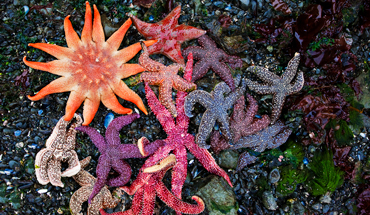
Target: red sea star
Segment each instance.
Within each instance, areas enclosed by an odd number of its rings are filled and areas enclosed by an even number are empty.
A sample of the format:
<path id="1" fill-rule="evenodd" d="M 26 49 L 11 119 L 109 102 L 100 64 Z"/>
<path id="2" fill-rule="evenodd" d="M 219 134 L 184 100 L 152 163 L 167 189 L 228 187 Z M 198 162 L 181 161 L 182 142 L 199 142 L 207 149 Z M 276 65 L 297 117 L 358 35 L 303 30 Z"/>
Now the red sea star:
<path id="1" fill-rule="evenodd" d="M 94 4 L 94 22 L 92 22 L 92 13 L 90 3 L 86 2 L 85 24 L 81 34 L 81 40 L 73 29 L 68 15 L 64 21 L 64 26 L 68 48 L 51 44 L 39 43 L 28 45 L 44 51 L 58 59 L 47 63 L 34 62 L 23 59 L 25 64 L 35 69 L 46 71 L 61 76 L 43 88 L 34 96 L 27 97 L 33 101 L 41 99 L 50 94 L 71 91 L 66 108 L 65 120 L 70 121 L 78 108 L 85 101 L 83 113 L 84 121 L 83 125 L 88 125 L 93 119 L 101 101 L 108 108 L 119 114 L 131 114 L 133 110 L 123 107 L 117 100 L 115 94 L 124 99 L 134 103 L 147 115 L 147 112 L 141 98 L 124 83 L 121 79 L 132 76 L 145 70 L 139 65 L 126 63 L 139 52 L 141 48 L 139 43 L 130 46 L 119 51 L 117 51 L 125 34 L 132 22 L 129 18 L 106 42 L 101 22 L 100 15 Z M 146 41 L 146 45 L 150 45 L 157 41 Z"/>
<path id="2" fill-rule="evenodd" d="M 148 48 L 149 54 L 161 53 L 165 55 L 173 61 L 183 65 L 185 65 L 184 60 L 181 53 L 181 44 L 186 41 L 197 38 L 202 35 L 206 33 L 206 31 L 190 26 L 184 24 L 178 25 L 178 19 L 180 15 L 181 10 L 181 6 L 177 6 L 174 10 L 169 13 L 164 19 L 159 22 L 155 23 L 146 23 L 137 18 L 138 17 L 130 16 L 133 22 L 137 29 L 146 39 L 156 40 L 158 41 Z"/>
<path id="3" fill-rule="evenodd" d="M 159 85 L 159 99 L 162 104 L 167 107 L 171 114 L 175 117 L 177 116 L 177 111 L 172 99 L 172 88 L 173 88 L 179 91 L 190 91 L 196 89 L 197 86 L 195 84 L 183 79 L 177 74 L 182 65 L 177 64 L 173 64 L 169 66 L 166 66 L 149 58 L 149 54 L 147 48 L 143 42 L 142 45 L 143 52 L 139 59 L 139 64 L 149 72 L 142 73 L 140 77 L 141 81 L 143 81 L 153 85 Z"/>
<path id="4" fill-rule="evenodd" d="M 124 191 L 131 195 L 135 194 L 132 204 L 132 208 L 126 211 L 113 213 L 111 214 L 116 215 L 152 215 L 154 211 L 155 202 L 156 194 L 164 202 L 170 207 L 174 209 L 177 213 L 196 214 L 201 213 L 204 209 L 204 203 L 202 199 L 196 196 L 193 196 L 192 199 L 196 201 L 198 205 L 193 205 L 182 201 L 171 193 L 167 188 L 162 181 L 162 179 L 167 171 L 171 168 L 175 166 L 176 161 L 175 156 L 169 155 L 159 163 L 149 167 L 145 164 L 142 168 L 136 179 L 130 187 L 121 187 Z M 102 215 L 109 215 L 102 208 L 100 211 Z"/>
<path id="5" fill-rule="evenodd" d="M 201 47 L 195 46 L 189 47 L 183 50 L 183 53 L 185 57 L 191 52 L 193 55 L 195 60 L 198 60 L 194 67 L 193 76 L 192 80 L 193 82 L 203 77 L 207 73 L 209 69 L 212 69 L 215 73 L 219 75 L 224 82 L 234 91 L 235 87 L 234 81 L 229 68 L 225 63 L 229 63 L 230 67 L 234 69 L 237 67 L 242 67 L 243 63 L 239 57 L 235 56 L 231 56 L 227 54 L 221 49 L 217 48 L 216 43 L 206 35 L 204 35 L 200 37 L 199 36 L 198 41 Z"/>
<path id="6" fill-rule="evenodd" d="M 200 162 L 209 172 L 224 177 L 231 186 L 232 185 L 226 172 L 218 166 L 210 153 L 205 149 L 199 147 L 194 141 L 194 136 L 188 133 L 187 132 L 189 121 L 189 117 L 186 116 L 184 110 L 184 103 L 187 93 L 180 91 L 177 93 L 176 106 L 178 115 L 175 121 L 169 112 L 158 100 L 153 92 L 147 83 L 145 83 L 146 96 L 150 107 L 163 127 L 168 136 L 164 141 L 166 145 L 161 147 L 149 158 L 147 160 L 145 165 L 148 167 L 153 165 L 166 156 L 172 151 L 176 155 L 177 163 L 172 172 L 172 192 L 181 200 L 181 195 L 182 187 L 185 181 L 187 173 L 187 164 L 188 166 L 186 149 L 188 149 Z M 189 56 L 187 67 L 185 71 L 184 77 L 187 81 L 191 79 L 192 63 L 192 55 Z M 141 141 L 149 142 L 144 136 Z"/>
<path id="7" fill-rule="evenodd" d="M 130 115 L 122 116 L 113 120 L 109 125 L 106 131 L 105 138 L 100 135 L 98 131 L 93 128 L 85 126 L 81 126 L 75 129 L 88 134 L 90 138 L 101 153 L 96 170 L 97 180 L 94 186 L 94 189 L 89 198 L 89 204 L 93 197 L 98 194 L 105 184 L 115 187 L 122 186 L 128 182 L 131 176 L 131 169 L 128 163 L 123 160 L 129 158 L 143 158 L 143 153 L 139 150 L 138 145 L 132 144 L 121 144 L 119 132 L 124 126 L 129 124 L 136 119 L 140 117 L 139 114 L 134 114 Z M 156 142 L 145 147 L 146 152 L 148 150 L 148 154 L 152 154 L 161 144 L 161 142 Z M 119 176 L 115 178 L 108 178 L 109 172 L 112 168 L 119 173 Z M 139 142 L 140 145 L 143 142 Z"/>

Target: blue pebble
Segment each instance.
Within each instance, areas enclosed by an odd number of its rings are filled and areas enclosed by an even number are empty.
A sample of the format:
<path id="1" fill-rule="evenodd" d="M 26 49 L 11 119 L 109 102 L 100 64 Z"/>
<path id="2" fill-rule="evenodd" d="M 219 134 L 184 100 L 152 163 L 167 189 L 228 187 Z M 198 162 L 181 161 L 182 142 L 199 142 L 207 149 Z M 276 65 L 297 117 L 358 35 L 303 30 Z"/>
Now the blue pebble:
<path id="1" fill-rule="evenodd" d="M 27 15 L 29 11 L 29 7 L 27 6 L 23 6 L 24 8 L 25 15 Z"/>
<path id="2" fill-rule="evenodd" d="M 14 133 L 15 136 L 17 137 L 21 135 L 22 131 L 20 130 L 16 130 Z"/>
<path id="3" fill-rule="evenodd" d="M 32 149 L 34 149 L 38 148 L 38 145 L 34 143 L 28 146 L 28 147 Z"/>
<path id="4" fill-rule="evenodd" d="M 40 109 L 38 112 L 38 113 L 40 116 L 43 112 L 44 111 Z"/>
<path id="5" fill-rule="evenodd" d="M 225 9 L 226 11 L 227 9 L 227 11 L 232 9 L 232 8 L 229 4 Z"/>
<path id="6" fill-rule="evenodd" d="M 255 117 L 259 119 L 263 118 L 259 115 L 257 114 L 256 114 Z"/>
<path id="7" fill-rule="evenodd" d="M 220 130 L 219 127 L 219 125 L 217 124 L 215 124 L 214 127 L 215 130 Z"/>
<path id="8" fill-rule="evenodd" d="M 149 16 L 149 21 L 154 21 L 154 16 L 152 15 Z"/>
<path id="9" fill-rule="evenodd" d="M 306 166 L 309 162 L 308 158 L 304 157 L 303 162 Z"/>
<path id="10" fill-rule="evenodd" d="M 114 118 L 114 117 L 113 113 L 108 113 L 105 118 L 104 123 L 105 128 L 109 127 L 108 126 Z"/>

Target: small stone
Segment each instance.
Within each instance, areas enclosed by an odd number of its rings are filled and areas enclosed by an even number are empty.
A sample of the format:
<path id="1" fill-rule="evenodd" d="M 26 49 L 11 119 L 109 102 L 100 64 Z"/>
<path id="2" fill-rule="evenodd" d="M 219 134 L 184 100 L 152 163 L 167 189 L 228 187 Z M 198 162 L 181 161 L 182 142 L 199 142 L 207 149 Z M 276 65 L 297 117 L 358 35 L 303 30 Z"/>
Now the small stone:
<path id="1" fill-rule="evenodd" d="M 322 207 L 322 204 L 318 203 L 317 203 L 313 205 L 312 208 L 313 209 L 317 211 L 321 211 Z"/>
<path id="2" fill-rule="evenodd" d="M 280 177 L 280 173 L 278 169 L 276 168 L 272 170 L 269 175 L 269 180 L 271 184 L 273 184 L 279 181 Z"/>
<path id="3" fill-rule="evenodd" d="M 320 202 L 322 203 L 326 203 L 327 204 L 331 203 L 331 199 L 332 200 L 330 196 L 330 192 L 329 192 L 324 195 L 320 197 Z"/>
<path id="4" fill-rule="evenodd" d="M 8 162 L 10 163 L 9 164 L 10 168 L 14 170 L 19 169 L 20 165 L 17 161 L 12 160 Z"/>
<path id="5" fill-rule="evenodd" d="M 262 195 L 262 201 L 265 207 L 270 210 L 276 210 L 278 208 L 277 203 L 271 191 L 265 191 Z"/>
<path id="6" fill-rule="evenodd" d="M 15 136 L 17 137 L 21 135 L 22 131 L 20 130 L 16 130 L 14 133 Z"/>
<path id="7" fill-rule="evenodd" d="M 273 47 L 269 45 L 268 47 L 267 45 L 267 49 L 270 53 L 271 52 L 273 51 Z"/>
<path id="8" fill-rule="evenodd" d="M 219 165 L 224 168 L 231 169 L 235 169 L 237 166 L 239 155 L 239 154 L 237 151 L 233 150 L 225 150 L 221 152 L 219 158 Z"/>

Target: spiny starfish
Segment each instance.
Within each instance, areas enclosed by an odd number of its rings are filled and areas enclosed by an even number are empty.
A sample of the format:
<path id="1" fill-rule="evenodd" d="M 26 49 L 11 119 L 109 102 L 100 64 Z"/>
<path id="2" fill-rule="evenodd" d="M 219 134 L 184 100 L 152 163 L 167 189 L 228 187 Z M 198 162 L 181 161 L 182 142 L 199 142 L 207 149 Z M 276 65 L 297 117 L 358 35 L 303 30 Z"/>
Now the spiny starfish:
<path id="1" fill-rule="evenodd" d="M 178 19 L 180 15 L 181 10 L 181 6 L 177 6 L 174 10 L 169 13 L 164 19 L 159 22 L 155 23 L 146 23 L 137 18 L 138 17 L 130 16 L 133 22 L 137 29 L 146 39 L 156 40 L 158 41 L 148 48 L 149 54 L 155 54 L 159 53 L 163 54 L 169 58 L 173 61 L 183 65 L 185 65 L 183 57 L 181 53 L 181 44 L 186 41 L 194 39 L 206 33 L 206 31 L 190 26 L 184 24 L 178 25 Z"/>
<path id="2" fill-rule="evenodd" d="M 304 77 L 303 72 L 298 72 L 296 80 L 294 84 L 291 84 L 291 82 L 296 75 L 299 63 L 300 57 L 300 53 L 295 53 L 294 57 L 289 61 L 287 68 L 281 77 L 267 70 L 266 68 L 257 66 L 251 66 L 246 70 L 256 74 L 259 78 L 263 80 L 267 84 L 260 84 L 256 82 L 246 79 L 246 83 L 250 89 L 260 94 L 273 94 L 273 105 L 271 119 L 271 124 L 274 124 L 279 117 L 281 113 L 286 96 L 297 92 L 301 90 L 304 84 Z"/>
<path id="3" fill-rule="evenodd" d="M 292 131 L 286 127 L 281 121 L 277 121 L 274 125 L 271 125 L 256 133 L 242 138 L 237 141 L 230 149 L 248 148 L 247 147 L 257 152 L 263 152 L 266 148 L 271 149 L 278 147 L 286 142 Z M 239 158 L 237 170 L 238 171 L 242 169 L 249 164 L 254 162 L 258 158 L 251 156 L 248 152 L 244 152 Z"/>
<path id="4" fill-rule="evenodd" d="M 189 123 L 189 119 L 184 112 L 184 100 L 187 93 L 180 90 L 177 94 L 176 105 L 178 115 L 175 121 L 169 112 L 158 100 L 153 92 L 147 83 L 145 83 L 146 96 L 150 107 L 158 119 L 167 135 L 167 137 L 164 141 L 165 145 L 161 147 L 151 156 L 147 160 L 145 166 L 152 166 L 166 156 L 172 151 L 176 157 L 177 162 L 172 172 L 172 180 L 171 184 L 173 193 L 180 199 L 183 185 L 185 181 L 187 173 L 187 155 L 186 148 L 190 151 L 209 172 L 224 177 L 232 187 L 232 185 L 226 172 L 218 166 L 210 153 L 205 149 L 199 147 L 194 141 L 194 137 L 187 132 Z M 192 65 L 193 62 L 191 53 L 188 57 L 188 63 L 185 72 L 184 77 L 187 81 L 191 79 Z M 140 140 L 143 142 L 150 142 L 144 137 Z"/>
<path id="5" fill-rule="evenodd" d="M 49 72 L 61 76 L 43 88 L 34 96 L 28 96 L 32 101 L 39 100 L 50 94 L 71 91 L 66 108 L 65 120 L 68 121 L 72 119 L 73 115 L 82 103 L 85 101 L 83 113 L 84 121 L 83 125 L 87 125 L 91 123 L 99 107 L 100 101 L 108 108 L 119 114 L 131 114 L 133 110 L 123 107 L 117 100 L 115 94 L 122 98 L 135 104 L 147 115 L 147 112 L 141 98 L 124 83 L 121 79 L 132 76 L 145 70 L 139 64 L 125 64 L 140 51 L 141 47 L 139 43 L 134 44 L 119 51 L 117 51 L 121 43 L 126 32 L 132 23 L 131 19 L 127 20 L 106 42 L 101 22 L 100 15 L 94 4 L 94 21 L 92 24 L 92 13 L 90 3 L 86 2 L 85 24 L 81 34 L 81 41 L 73 28 L 68 15 L 64 21 L 64 27 L 68 48 L 51 44 L 39 43 L 28 45 L 44 51 L 58 59 L 47 63 L 35 62 L 27 61 L 25 56 L 23 59 L 24 63 L 32 68 Z M 146 45 L 150 45 L 157 41 L 145 41 Z"/>
<path id="6" fill-rule="evenodd" d="M 113 187 L 122 186 L 128 182 L 131 176 L 131 169 L 128 163 L 122 159 L 133 158 L 144 158 L 137 145 L 133 144 L 121 144 L 119 133 L 123 126 L 130 124 L 130 123 L 141 116 L 138 114 L 133 114 L 131 115 L 122 116 L 113 120 L 108 127 L 105 134 L 105 138 L 96 130 L 93 128 L 85 126 L 81 126 L 76 129 L 89 135 L 90 138 L 101 153 L 96 170 L 97 180 L 94 186 L 94 189 L 89 198 L 89 203 L 99 192 L 104 186 L 106 184 Z M 145 149 L 148 154 L 152 154 L 161 144 L 161 142 L 156 142 L 145 147 Z M 109 171 L 113 168 L 119 175 L 118 177 L 108 179 Z M 139 144 L 143 144 L 140 141 Z"/>
<path id="7" fill-rule="evenodd" d="M 229 68 L 225 63 L 229 63 L 230 67 L 234 69 L 238 67 L 242 67 L 243 63 L 239 57 L 226 54 L 223 50 L 218 48 L 215 42 L 206 35 L 204 35 L 198 38 L 198 42 L 202 47 L 196 46 L 188 47 L 182 51 L 185 58 L 190 52 L 193 53 L 194 59 L 199 61 L 194 66 L 192 81 L 194 82 L 203 77 L 207 73 L 209 69 L 212 69 L 215 73 L 219 75 L 224 82 L 234 91 L 235 87 L 234 81 Z"/>
<path id="8" fill-rule="evenodd" d="M 173 64 L 169 66 L 166 66 L 149 58 L 149 54 L 147 48 L 143 42 L 142 47 L 143 52 L 139 59 L 139 64 L 149 72 L 142 73 L 140 78 L 142 82 L 143 81 L 153 85 L 159 85 L 159 99 L 162 104 L 167 108 L 173 116 L 177 117 L 177 111 L 172 99 L 172 88 L 173 88 L 179 91 L 190 91 L 196 89 L 197 86 L 195 84 L 183 79 L 177 74 L 182 65 L 177 64 Z"/>
<path id="9" fill-rule="evenodd" d="M 258 110 L 258 106 L 257 102 L 250 94 L 246 94 L 248 99 L 249 103 L 247 107 L 245 107 L 245 97 L 241 96 L 236 102 L 234 106 L 233 112 L 230 119 L 230 129 L 232 133 L 233 137 L 234 143 L 238 141 L 242 137 L 250 135 L 255 133 L 266 127 L 270 124 L 270 120 L 268 116 L 264 114 L 261 119 L 255 118 Z"/>
<path id="10" fill-rule="evenodd" d="M 192 92 L 186 97 L 185 104 L 185 114 L 189 117 L 193 116 L 191 112 L 195 103 L 199 103 L 207 109 L 203 115 L 199 126 L 198 133 L 196 136 L 196 141 L 199 146 L 203 148 L 209 148 L 210 146 L 206 144 L 206 140 L 211 132 L 214 125 L 216 121 L 220 124 L 220 128 L 223 134 L 229 141 L 232 140 L 230 131 L 229 126 L 229 119 L 228 115 L 227 110 L 230 109 L 235 102 L 245 91 L 245 81 L 243 80 L 241 86 L 236 89 L 235 91 L 231 92 L 231 90 L 225 82 L 222 82 L 216 85 L 214 89 L 211 93 L 201 90 L 196 90 Z M 234 80 L 237 86 L 241 80 L 240 75 Z M 227 97 L 223 97 L 225 93 L 230 93 Z"/>
<path id="11" fill-rule="evenodd" d="M 132 204 L 132 208 L 126 211 L 113 213 L 111 214 L 118 215 L 152 215 L 154 212 L 155 201 L 156 195 L 164 202 L 178 213 L 193 214 L 198 214 L 203 211 L 205 206 L 203 200 L 197 196 L 193 196 L 192 199 L 196 201 L 197 205 L 190 204 L 182 201 L 170 192 L 167 188 L 162 181 L 162 179 L 167 171 L 171 168 L 175 166 L 176 161 L 175 156 L 170 155 L 165 158 L 159 164 L 155 164 L 155 166 L 147 166 L 146 164 L 141 168 L 140 172 L 135 180 L 130 187 L 120 187 L 130 195 L 135 195 Z M 102 208 L 100 211 L 102 215 L 108 215 Z"/>
<path id="12" fill-rule="evenodd" d="M 76 174 L 80 171 L 80 165 L 77 154 L 74 150 L 75 146 L 75 140 L 76 132 L 75 128 L 82 124 L 82 119 L 78 114 L 73 114 L 77 121 L 72 124 L 67 133 L 67 126 L 69 122 L 64 120 L 64 116 L 59 120 L 53 131 L 51 135 L 46 142 L 46 147 L 38 152 L 36 156 L 35 165 L 36 176 L 39 183 L 44 185 L 50 182 L 52 185 L 56 186 L 65 187 L 61 181 L 61 177 L 70 177 Z M 61 172 L 61 162 L 68 162 L 69 167 L 65 171 Z"/>
<path id="13" fill-rule="evenodd" d="M 80 161 L 81 166 L 81 170 L 77 174 L 73 176 L 74 180 L 81 186 L 72 196 L 70 200 L 70 210 L 72 214 L 77 215 L 84 215 L 81 212 L 83 203 L 88 200 L 89 197 L 93 190 L 94 185 L 97 179 L 88 172 L 83 169 L 89 164 L 91 158 L 90 156 Z M 122 193 L 121 189 L 117 189 L 111 194 L 107 186 L 104 186 L 88 206 L 87 211 L 87 215 L 99 215 L 99 209 L 104 208 L 113 208 L 117 206 L 120 201 L 120 197 Z"/>

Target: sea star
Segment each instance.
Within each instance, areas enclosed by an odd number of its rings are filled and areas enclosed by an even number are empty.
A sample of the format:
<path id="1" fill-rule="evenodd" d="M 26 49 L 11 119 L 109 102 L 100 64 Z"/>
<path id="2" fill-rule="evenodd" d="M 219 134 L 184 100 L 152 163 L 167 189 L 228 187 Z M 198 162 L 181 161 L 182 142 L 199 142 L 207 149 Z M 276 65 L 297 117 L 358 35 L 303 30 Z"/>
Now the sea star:
<path id="1" fill-rule="evenodd" d="M 133 22 L 137 29 L 146 39 L 156 40 L 158 41 L 148 48 L 149 54 L 155 54 L 159 53 L 163 54 L 169 58 L 173 61 L 183 65 L 185 65 L 183 57 L 181 53 L 181 44 L 186 41 L 194 39 L 206 33 L 206 31 L 190 26 L 184 24 L 178 25 L 178 19 L 180 15 L 181 10 L 181 6 L 177 6 L 174 10 L 169 13 L 164 19 L 159 22 L 155 23 L 146 23 L 134 16 L 130 16 Z"/>
<path id="2" fill-rule="evenodd" d="M 183 55 L 186 57 L 190 52 L 193 53 L 194 59 L 199 61 L 194 66 L 192 81 L 193 82 L 201 78 L 206 74 L 209 69 L 212 69 L 215 73 L 219 75 L 224 82 L 234 91 L 235 87 L 234 81 L 229 68 L 225 63 L 229 63 L 230 67 L 234 69 L 238 67 L 242 67 L 243 63 L 239 57 L 226 54 L 223 50 L 218 48 L 215 42 L 206 35 L 204 35 L 198 38 L 198 42 L 202 47 L 196 46 L 189 47 L 183 50 Z"/>
<path id="3" fill-rule="evenodd" d="M 236 89 L 235 91 L 231 92 L 231 90 L 225 82 L 221 82 L 215 86 L 214 90 L 210 93 L 202 90 L 196 90 L 192 92 L 186 97 L 185 104 L 185 114 L 189 117 L 193 116 L 191 112 L 193 107 L 195 103 L 199 103 L 207 109 L 203 115 L 199 126 L 198 133 L 196 136 L 196 141 L 199 146 L 203 148 L 209 148 L 210 146 L 206 144 L 206 140 L 211 132 L 214 125 L 216 121 L 221 125 L 220 129 L 225 137 L 230 141 L 232 138 L 229 127 L 229 119 L 228 115 L 227 110 L 230 109 L 235 102 L 245 91 L 245 81 L 243 80 L 241 86 Z M 240 81 L 240 76 L 239 76 L 233 80 L 238 86 Z M 224 97 L 225 92 L 229 96 Z"/>
<path id="4" fill-rule="evenodd" d="M 279 117 L 281 113 L 286 96 L 297 92 L 301 90 L 303 86 L 304 82 L 304 77 L 303 72 L 298 72 L 296 80 L 294 84 L 290 83 L 295 76 L 298 68 L 300 57 L 300 53 L 295 53 L 294 57 L 289 61 L 287 68 L 281 77 L 269 71 L 265 68 L 257 66 L 251 66 L 246 70 L 254 73 L 267 84 L 260 84 L 256 82 L 246 79 L 246 83 L 250 89 L 260 94 L 273 94 L 273 105 L 271 119 L 271 124 L 274 124 Z"/>
<path id="5" fill-rule="evenodd" d="M 242 137 L 250 135 L 255 133 L 266 127 L 270 124 L 270 120 L 268 116 L 264 115 L 259 119 L 254 117 L 256 116 L 258 110 L 258 106 L 257 102 L 250 94 L 246 94 L 248 99 L 249 103 L 247 107 L 245 107 L 245 99 L 242 95 L 236 102 L 234 106 L 233 112 L 230 119 L 230 128 L 233 137 L 233 141 L 236 142 Z"/>
<path id="6" fill-rule="evenodd" d="M 172 99 L 172 88 L 173 88 L 179 91 L 190 91 L 196 89 L 197 86 L 195 84 L 183 79 L 177 74 L 182 65 L 177 64 L 173 64 L 169 66 L 166 66 L 149 58 L 149 54 L 147 48 L 143 42 L 142 47 L 143 52 L 139 59 L 139 64 L 149 72 L 142 73 L 140 78 L 142 82 L 143 81 L 153 85 L 159 85 L 159 99 L 162 104 L 169 110 L 171 114 L 175 117 L 177 116 L 177 111 Z"/>
<path id="7" fill-rule="evenodd" d="M 131 169 L 128 163 L 122 159 L 133 158 L 143 158 L 143 156 L 137 145 L 133 144 L 121 144 L 119 133 L 123 126 L 130 124 L 131 122 L 140 117 L 140 115 L 135 113 L 136 114 L 122 116 L 115 119 L 109 124 L 105 134 L 105 138 L 96 130 L 93 128 L 85 126 L 81 126 L 76 129 L 89 135 L 90 138 L 101 153 L 96 170 L 97 180 L 94 186 L 94 189 L 89 198 L 89 203 L 99 192 L 104 186 L 106 184 L 113 187 L 122 186 L 128 182 L 131 176 Z M 162 143 L 157 141 L 152 144 L 145 147 L 145 151 L 149 154 L 152 154 Z M 119 175 L 118 177 L 108 179 L 109 171 L 113 168 Z M 143 144 L 141 141 L 139 144 Z"/>
<path id="8" fill-rule="evenodd" d="M 148 167 L 145 165 L 141 168 L 141 172 L 140 172 L 135 180 L 130 187 L 121 187 L 124 191 L 131 195 L 135 194 L 132 204 L 132 208 L 126 211 L 113 213 L 111 214 L 116 215 L 152 215 L 154 212 L 155 201 L 156 195 L 164 202 L 178 213 L 194 214 L 198 214 L 203 211 L 205 206 L 203 200 L 197 196 L 193 196 L 192 199 L 196 201 L 197 205 L 190 204 L 182 201 L 169 191 L 162 181 L 162 179 L 167 171 L 171 168 L 175 166 L 176 161 L 175 156 L 169 155 L 161 161 L 161 163 L 157 164 L 153 167 Z M 100 211 L 102 215 L 109 215 L 102 208 Z"/>
<path id="9" fill-rule="evenodd" d="M 278 147 L 286 142 L 292 131 L 286 127 L 281 121 L 277 121 L 275 124 L 271 125 L 256 133 L 242 138 L 237 141 L 230 149 L 248 148 L 247 147 L 257 152 L 263 152 L 266 148 L 271 149 Z M 249 164 L 254 162 L 257 158 L 255 156 L 251 156 L 248 152 L 244 152 L 239 158 L 238 164 L 237 171 L 239 171 Z"/>
<path id="10" fill-rule="evenodd" d="M 83 169 L 89 164 L 91 158 L 90 156 L 80 161 L 81 166 L 81 170 L 77 174 L 73 176 L 74 180 L 81 186 L 72 196 L 70 200 L 70 210 L 72 214 L 77 215 L 83 215 L 83 213 L 80 213 L 82 209 L 82 204 L 87 201 L 89 197 L 93 190 L 94 185 L 97 179 L 88 172 Z M 99 208 L 113 208 L 117 206 L 120 201 L 119 196 L 123 195 L 121 189 L 117 189 L 111 193 L 106 185 L 105 185 L 88 206 L 87 211 L 87 215 L 99 215 Z"/>
<path id="11" fill-rule="evenodd" d="M 136 105 L 147 115 L 147 112 L 141 98 L 124 83 L 121 79 L 132 76 L 145 70 L 139 64 L 125 64 L 140 51 L 141 47 L 139 43 L 134 44 L 117 52 L 125 34 L 132 22 L 129 18 L 106 42 L 99 13 L 96 6 L 94 4 L 94 21 L 92 24 L 92 13 L 90 3 L 86 2 L 85 24 L 81 34 L 81 41 L 73 28 L 68 15 L 64 21 L 64 26 L 68 48 L 51 44 L 39 43 L 28 45 L 44 51 L 58 59 L 47 63 L 27 61 L 25 56 L 23 59 L 24 63 L 32 68 L 49 72 L 61 76 L 43 88 L 34 96 L 27 96 L 33 101 L 41 99 L 50 94 L 71 91 L 66 108 L 65 120 L 68 121 L 72 119 L 74 114 L 81 104 L 85 101 L 83 112 L 84 121 L 83 125 L 87 125 L 91 123 L 99 107 L 100 101 L 108 108 L 119 114 L 131 114 L 132 110 L 128 108 L 124 108 L 118 101 L 115 94 L 125 100 L 132 102 Z M 146 45 L 150 45 L 157 41 L 145 41 Z"/>
<path id="12" fill-rule="evenodd" d="M 176 105 L 178 115 L 175 121 L 168 110 L 160 103 L 147 83 L 146 82 L 145 87 L 147 100 L 149 105 L 167 134 L 167 138 L 164 141 L 165 145 L 161 147 L 151 156 L 147 160 L 145 164 L 147 166 L 152 166 L 164 157 L 166 157 L 172 150 L 176 157 L 177 162 L 172 172 L 172 180 L 171 184 L 174 195 L 181 199 L 182 188 L 186 178 L 187 172 L 187 155 L 186 148 L 190 151 L 209 172 L 224 177 L 232 187 L 232 185 L 226 172 L 217 165 L 214 159 L 207 150 L 199 147 L 194 141 L 194 136 L 188 133 L 189 118 L 184 114 L 184 101 L 187 93 L 180 90 L 177 94 Z M 193 62 L 191 53 L 188 57 L 188 63 L 185 72 L 184 77 L 187 81 L 191 79 L 192 65 Z M 150 142 L 144 137 L 140 139 L 144 142 Z"/>
<path id="13" fill-rule="evenodd" d="M 50 182 L 52 185 L 56 186 L 65 187 L 61 181 L 61 177 L 70 177 L 76 174 L 80 171 L 80 165 L 77 154 L 74 150 L 75 146 L 75 140 L 76 132 L 75 128 L 82 124 L 82 119 L 78 114 L 73 114 L 77 121 L 72 124 L 67 133 L 67 126 L 69 122 L 64 120 L 64 116 L 59 120 L 53 131 L 51 135 L 46 142 L 46 147 L 38 152 L 36 156 L 35 164 L 36 176 L 39 183 L 44 185 Z M 61 162 L 68 162 L 69 167 L 65 171 L 61 172 Z"/>

